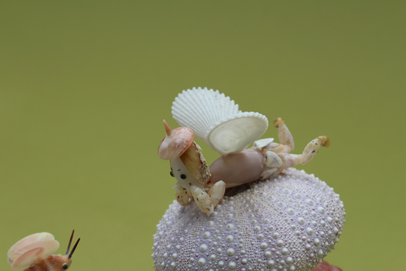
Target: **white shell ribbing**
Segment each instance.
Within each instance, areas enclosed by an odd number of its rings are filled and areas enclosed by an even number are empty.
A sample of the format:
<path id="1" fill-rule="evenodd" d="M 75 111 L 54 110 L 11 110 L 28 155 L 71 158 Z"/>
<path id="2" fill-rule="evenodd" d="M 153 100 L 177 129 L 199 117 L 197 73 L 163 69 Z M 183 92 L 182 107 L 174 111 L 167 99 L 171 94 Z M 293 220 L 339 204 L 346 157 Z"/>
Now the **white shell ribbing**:
<path id="1" fill-rule="evenodd" d="M 210 148 L 218 152 L 223 155 L 230 153 L 242 151 L 251 143 L 264 134 L 268 126 L 268 121 L 266 117 L 256 112 L 243 112 L 238 109 L 238 105 L 232 100 L 219 91 L 205 88 L 203 89 L 199 87 L 184 91 L 176 97 L 172 107 L 172 113 L 175 120 L 182 126 L 188 127 L 192 129 L 196 137 L 208 144 Z"/>

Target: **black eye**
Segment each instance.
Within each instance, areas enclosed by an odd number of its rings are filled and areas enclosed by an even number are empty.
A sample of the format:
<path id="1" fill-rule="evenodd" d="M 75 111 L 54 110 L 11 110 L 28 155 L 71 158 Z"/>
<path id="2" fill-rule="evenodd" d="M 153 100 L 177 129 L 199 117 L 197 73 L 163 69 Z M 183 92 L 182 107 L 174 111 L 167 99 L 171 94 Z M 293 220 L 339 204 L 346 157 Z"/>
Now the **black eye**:
<path id="1" fill-rule="evenodd" d="M 182 179 L 186 179 L 186 175 L 185 174 L 181 174 L 180 177 Z"/>
<path id="2" fill-rule="evenodd" d="M 170 174 L 173 178 L 174 176 L 172 170 L 171 169 Z"/>
<path id="3" fill-rule="evenodd" d="M 62 266 L 63 271 L 64 270 L 68 269 L 68 264 L 66 263 L 65 262 Z"/>

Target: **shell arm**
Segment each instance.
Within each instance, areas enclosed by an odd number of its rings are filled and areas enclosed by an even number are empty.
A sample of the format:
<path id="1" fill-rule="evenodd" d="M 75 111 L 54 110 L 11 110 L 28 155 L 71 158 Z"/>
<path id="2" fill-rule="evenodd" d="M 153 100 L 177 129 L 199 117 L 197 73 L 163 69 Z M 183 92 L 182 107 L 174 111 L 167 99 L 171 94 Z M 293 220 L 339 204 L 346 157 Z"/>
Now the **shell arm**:
<path id="1" fill-rule="evenodd" d="M 281 158 L 282 162 L 282 169 L 294 166 L 300 163 L 304 165 L 305 164 L 311 161 L 316 155 L 320 147 L 321 146 L 326 148 L 330 145 L 330 141 L 328 137 L 324 136 L 320 136 L 308 143 L 308 144 L 304 150 L 303 153 L 298 155 L 294 154 L 281 153 L 279 156 Z"/>
<path id="2" fill-rule="evenodd" d="M 182 206 L 186 206 L 190 204 L 191 203 L 190 198 L 191 200 L 192 196 L 191 192 L 187 191 L 187 189 L 182 187 L 178 182 L 176 186 L 176 191 L 175 193 L 177 202 Z"/>
<path id="3" fill-rule="evenodd" d="M 196 204 L 202 212 L 209 216 L 214 212 L 214 205 L 210 197 L 203 189 L 192 184 L 191 183 L 190 188 L 191 192 L 196 203 Z"/>
<path id="4" fill-rule="evenodd" d="M 220 182 L 217 182 L 212 186 L 208 192 L 208 194 L 210 197 L 215 208 L 219 202 L 220 202 L 224 195 L 226 187 L 226 184 L 222 181 L 218 181 Z"/>

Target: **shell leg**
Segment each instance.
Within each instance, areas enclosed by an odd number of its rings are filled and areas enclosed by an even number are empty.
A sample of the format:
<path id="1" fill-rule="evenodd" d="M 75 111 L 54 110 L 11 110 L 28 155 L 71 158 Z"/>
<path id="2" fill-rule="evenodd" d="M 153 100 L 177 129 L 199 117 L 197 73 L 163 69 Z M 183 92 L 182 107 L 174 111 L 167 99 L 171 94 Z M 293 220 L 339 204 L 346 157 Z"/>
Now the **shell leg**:
<path id="1" fill-rule="evenodd" d="M 223 197 L 225 192 L 226 186 L 226 184 L 222 181 L 218 181 L 212 186 L 208 192 L 208 194 L 210 197 L 213 204 L 213 207 L 216 207 L 217 205 Z"/>
<path id="2" fill-rule="evenodd" d="M 186 206 L 190 204 L 191 202 L 192 195 L 191 192 L 187 191 L 185 187 L 184 189 L 178 182 L 176 185 L 176 189 L 175 194 L 177 202 L 182 206 Z"/>
<path id="3" fill-rule="evenodd" d="M 271 151 L 267 151 L 264 156 L 264 161 L 265 165 L 269 168 L 277 168 L 281 166 L 282 166 L 283 162 L 281 158 L 275 152 Z"/>
<path id="4" fill-rule="evenodd" d="M 328 137 L 326 136 L 320 136 L 310 142 L 305 148 L 302 154 L 298 155 L 294 154 L 290 154 L 282 153 L 277 155 L 282 159 L 282 164 L 281 168 L 283 169 L 294 166 L 300 163 L 304 165 L 313 159 L 317 153 L 320 147 L 321 146 L 326 148 L 330 145 L 330 141 Z"/>
<path id="5" fill-rule="evenodd" d="M 191 183 L 190 188 L 191 192 L 196 203 L 196 204 L 202 212 L 209 216 L 214 212 L 214 206 L 210 197 L 203 189 L 192 184 Z"/>
<path id="6" fill-rule="evenodd" d="M 297 154 L 281 153 L 282 154 L 278 154 L 278 155 L 282 161 L 282 165 L 281 165 L 280 169 L 285 169 L 296 165 L 300 163 L 301 163 L 303 155 L 302 154 L 298 155 Z"/>
<path id="7" fill-rule="evenodd" d="M 278 135 L 280 143 L 289 147 L 287 151 L 288 152 L 293 151 L 294 149 L 294 142 L 293 137 L 291 133 L 285 124 L 283 119 L 281 118 L 276 118 L 273 123 L 274 127 L 278 128 Z"/>
<path id="8" fill-rule="evenodd" d="M 300 162 L 301 164 L 305 164 L 307 163 L 314 158 L 318 151 L 320 147 L 321 146 L 326 148 L 329 147 L 330 143 L 330 139 L 326 136 L 320 136 L 310 142 L 305 148 L 302 155 L 301 154 Z"/>

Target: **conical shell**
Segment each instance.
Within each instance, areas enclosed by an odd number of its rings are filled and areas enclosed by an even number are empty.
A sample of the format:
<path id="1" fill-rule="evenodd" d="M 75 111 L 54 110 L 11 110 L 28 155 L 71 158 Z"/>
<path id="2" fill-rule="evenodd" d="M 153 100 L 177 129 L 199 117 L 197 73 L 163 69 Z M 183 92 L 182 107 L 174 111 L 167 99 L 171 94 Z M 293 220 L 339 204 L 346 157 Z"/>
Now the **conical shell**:
<path id="1" fill-rule="evenodd" d="M 55 240 L 54 236 L 52 234 L 45 232 L 30 235 L 20 240 L 10 248 L 7 254 L 8 256 L 8 263 L 11 265 L 13 270 L 19 270 L 27 268 L 39 257 L 45 257 L 56 251 L 59 247 L 59 242 Z"/>
<path id="2" fill-rule="evenodd" d="M 192 129 L 196 137 L 208 144 L 210 148 L 218 152 L 222 155 L 241 151 L 254 141 L 264 134 L 268 126 L 268 120 L 264 115 L 254 112 L 243 112 L 238 109 L 238 104 L 217 90 L 199 88 L 185 90 L 173 101 L 172 112 L 173 116 L 180 126 L 188 127 Z"/>

